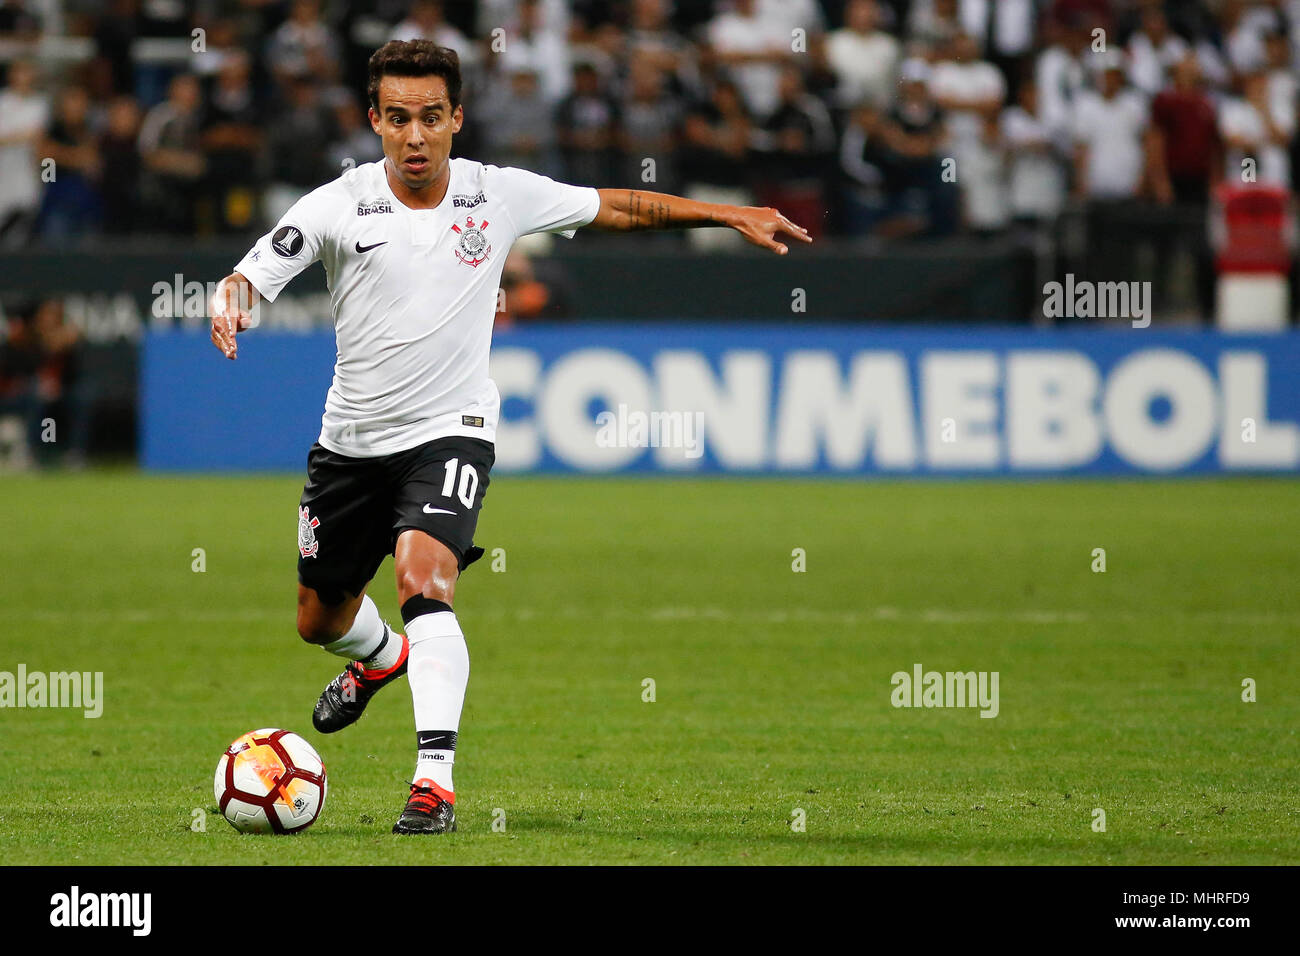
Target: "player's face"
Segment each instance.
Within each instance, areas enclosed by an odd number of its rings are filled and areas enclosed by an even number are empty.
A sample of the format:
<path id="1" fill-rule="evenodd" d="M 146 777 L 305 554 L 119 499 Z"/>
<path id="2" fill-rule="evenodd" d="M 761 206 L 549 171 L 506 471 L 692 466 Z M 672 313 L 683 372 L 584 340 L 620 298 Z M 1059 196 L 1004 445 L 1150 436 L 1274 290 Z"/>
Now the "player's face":
<path id="1" fill-rule="evenodd" d="M 373 130 L 381 136 L 384 154 L 399 180 L 409 189 L 418 190 L 431 186 L 440 179 L 447 167 L 453 136 L 460 131 L 463 119 L 462 108 L 451 108 L 445 80 L 440 76 L 412 77 L 383 76 L 380 81 L 378 94 L 379 110 L 370 109 L 369 116 Z"/>

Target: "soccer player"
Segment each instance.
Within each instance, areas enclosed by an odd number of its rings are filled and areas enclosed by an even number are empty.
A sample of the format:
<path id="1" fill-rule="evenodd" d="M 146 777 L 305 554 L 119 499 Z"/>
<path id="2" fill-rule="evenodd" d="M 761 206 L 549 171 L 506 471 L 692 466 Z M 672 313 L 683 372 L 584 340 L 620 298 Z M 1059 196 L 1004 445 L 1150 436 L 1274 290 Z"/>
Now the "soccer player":
<path id="1" fill-rule="evenodd" d="M 521 169 L 501 168 L 450 156 L 453 138 L 462 127 L 461 78 L 456 53 L 426 40 L 387 42 L 369 60 L 369 121 L 381 139 L 385 160 L 358 166 L 301 198 L 219 284 L 212 300 L 211 342 L 229 359 L 237 358 L 237 334 L 253 324 L 251 310 L 262 297 L 272 302 L 289 281 L 317 259 L 326 267 L 338 354 L 318 439 L 308 455 L 306 484 L 299 504 L 297 629 L 302 639 L 350 661 L 321 694 L 312 717 L 318 732 L 333 733 L 355 722 L 377 690 L 406 673 L 412 694 L 417 741 L 416 766 L 408 800 L 392 831 L 404 835 L 455 830 L 453 762 L 469 667 L 468 649 L 452 605 L 458 575 L 484 552 L 472 542 L 493 462 L 500 396 L 488 373 L 489 350 L 503 264 L 516 238 L 541 231 L 572 235 L 578 227 L 623 231 L 684 227 L 729 227 L 779 255 L 788 252 L 777 233 L 810 242 L 807 232 L 773 209 L 715 205 L 652 192 L 575 187 Z M 381 619 L 366 589 L 386 554 L 393 554 L 405 636 Z"/>

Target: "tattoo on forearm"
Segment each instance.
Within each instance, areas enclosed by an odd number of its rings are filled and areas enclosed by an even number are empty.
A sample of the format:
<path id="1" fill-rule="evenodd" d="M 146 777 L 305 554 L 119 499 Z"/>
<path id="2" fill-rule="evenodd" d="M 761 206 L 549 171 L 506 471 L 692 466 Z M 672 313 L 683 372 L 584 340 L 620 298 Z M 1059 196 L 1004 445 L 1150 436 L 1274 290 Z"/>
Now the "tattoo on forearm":
<path id="1" fill-rule="evenodd" d="M 646 197 L 634 190 L 629 190 L 628 201 L 629 228 L 634 230 L 643 229 L 667 229 L 672 223 L 671 215 L 668 204 L 662 200 Z"/>

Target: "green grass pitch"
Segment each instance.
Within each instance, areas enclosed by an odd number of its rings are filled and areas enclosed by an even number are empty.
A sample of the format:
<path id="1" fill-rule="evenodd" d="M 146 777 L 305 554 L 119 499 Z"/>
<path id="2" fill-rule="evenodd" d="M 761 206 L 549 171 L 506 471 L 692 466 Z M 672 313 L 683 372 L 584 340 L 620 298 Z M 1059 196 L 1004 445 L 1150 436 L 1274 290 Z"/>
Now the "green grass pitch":
<path id="1" fill-rule="evenodd" d="M 404 681 L 384 690 L 358 725 L 329 738 L 311 730 L 311 706 L 339 661 L 298 641 L 293 622 L 297 477 L 165 477 L 110 471 L 0 478 L 0 671 L 103 671 L 105 710 L 98 720 L 68 710 L 0 709 L 0 842 L 7 864 L 853 863 L 864 864 L 1294 864 L 1299 862 L 1300 594 L 1297 543 L 1300 485 L 1288 479 L 1006 483 L 495 478 L 478 533 L 480 545 L 506 549 L 504 574 L 482 561 L 461 578 L 456 604 L 471 647 L 472 671 L 456 771 L 460 832 L 431 839 L 390 835 L 413 763 L 411 705 Z M 270 725 L 302 732 L 324 755 L 332 788 L 321 820 L 296 837 L 239 836 L 216 814 L 210 781 L 220 751 L 239 733 Z M 894 709 L 890 676 L 919 662 L 928 670 L 998 671 L 1001 713 L 989 720 L 970 709 Z M 382 612 L 398 622 L 390 558 L 371 587 Z M 792 549 L 806 549 L 806 572 L 792 572 Z M 1243 679 L 1257 681 L 1257 702 L 1242 702 Z M 1106 573 L 1093 573 L 1094 548 L 1106 549 Z M 1094 831 L 1094 808 L 1105 810 L 1106 832 Z M 655 701 L 643 702 L 644 679 L 654 679 Z M 201 547 L 207 570 L 191 569 Z"/>

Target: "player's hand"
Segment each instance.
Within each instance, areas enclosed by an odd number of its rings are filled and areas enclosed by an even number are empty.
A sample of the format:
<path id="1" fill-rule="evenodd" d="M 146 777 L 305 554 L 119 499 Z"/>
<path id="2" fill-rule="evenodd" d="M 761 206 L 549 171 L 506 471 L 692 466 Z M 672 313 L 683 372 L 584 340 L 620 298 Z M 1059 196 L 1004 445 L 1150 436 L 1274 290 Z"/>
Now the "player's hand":
<path id="1" fill-rule="evenodd" d="M 778 234 L 784 234 L 806 243 L 811 243 L 812 239 L 806 229 L 795 224 L 775 209 L 768 207 L 735 207 L 733 219 L 730 225 L 739 232 L 751 243 L 771 250 L 780 255 L 788 254 L 788 247 L 774 237 Z"/>
<path id="2" fill-rule="evenodd" d="M 210 303 L 212 318 L 210 337 L 214 345 L 231 361 L 237 358 L 236 334 L 250 327 L 252 322 L 249 290 L 243 282 L 231 281 L 228 277 L 218 285 Z"/>

